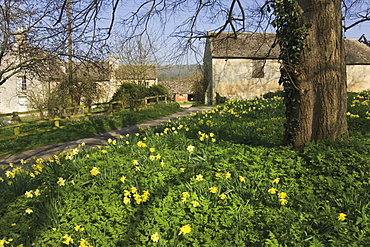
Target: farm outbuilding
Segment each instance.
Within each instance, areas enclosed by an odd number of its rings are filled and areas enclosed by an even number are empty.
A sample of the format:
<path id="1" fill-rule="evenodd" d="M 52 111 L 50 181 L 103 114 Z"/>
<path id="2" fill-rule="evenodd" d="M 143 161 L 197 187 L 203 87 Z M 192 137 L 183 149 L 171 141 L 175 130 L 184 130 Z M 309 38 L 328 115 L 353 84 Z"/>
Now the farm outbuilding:
<path id="1" fill-rule="evenodd" d="M 214 38 L 210 32 L 209 37 L 206 42 L 204 58 L 204 79 L 207 86 L 205 98 L 206 103 L 211 104 L 215 104 L 217 98 L 238 99 L 249 99 L 262 96 L 264 94 L 282 89 L 278 83 L 280 76 L 280 62 L 278 58 L 280 51 L 278 45 L 274 46 L 276 35 L 269 33 L 239 33 L 236 37 L 234 33 L 222 33 Z M 345 42 L 347 73 L 347 81 L 348 91 L 361 91 L 370 89 L 370 47 L 356 40 L 346 39 Z"/>

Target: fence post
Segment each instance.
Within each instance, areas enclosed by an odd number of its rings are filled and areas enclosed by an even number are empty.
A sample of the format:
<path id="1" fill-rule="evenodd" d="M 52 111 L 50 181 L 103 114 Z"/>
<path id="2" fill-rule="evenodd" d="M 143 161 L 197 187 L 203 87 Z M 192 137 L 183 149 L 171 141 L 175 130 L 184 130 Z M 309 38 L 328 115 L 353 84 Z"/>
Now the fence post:
<path id="1" fill-rule="evenodd" d="M 83 108 L 85 116 L 84 119 L 85 121 L 89 121 L 90 107 L 91 106 L 86 106 Z"/>
<path id="2" fill-rule="evenodd" d="M 131 99 L 129 100 L 130 106 L 130 110 L 131 112 L 134 111 L 134 106 L 133 99 Z"/>
<path id="3" fill-rule="evenodd" d="M 53 113 L 54 126 L 59 128 L 60 126 L 60 117 L 58 112 L 59 108 L 54 108 L 52 109 Z"/>
<path id="4" fill-rule="evenodd" d="M 13 112 L 12 120 L 14 124 L 18 124 L 19 122 L 19 117 L 18 112 Z M 18 136 L 20 133 L 20 127 L 18 126 L 16 127 L 14 127 L 14 135 Z"/>
<path id="5" fill-rule="evenodd" d="M 108 116 L 109 115 L 111 118 L 113 115 L 113 109 L 112 102 L 109 102 Z"/>

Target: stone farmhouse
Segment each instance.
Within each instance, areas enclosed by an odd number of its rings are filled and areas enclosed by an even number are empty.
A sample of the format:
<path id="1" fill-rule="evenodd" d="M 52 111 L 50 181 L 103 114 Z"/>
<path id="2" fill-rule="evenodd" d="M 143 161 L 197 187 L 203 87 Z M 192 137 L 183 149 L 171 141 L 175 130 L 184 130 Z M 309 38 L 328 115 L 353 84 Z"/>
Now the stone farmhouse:
<path id="1" fill-rule="evenodd" d="M 5 71 L 12 67 L 16 69 L 10 70 L 3 76 L 10 76 L 0 87 L 0 113 L 6 113 L 14 111 L 29 111 L 30 99 L 35 101 L 42 100 L 46 95 L 47 91 L 54 87 L 56 81 L 63 73 L 63 64 L 61 60 L 54 58 L 50 59 L 50 55 L 40 49 L 28 46 L 26 42 L 25 35 L 22 31 L 20 28 L 15 35 L 15 41 L 13 46 L 5 54 L 2 58 L 0 65 L 2 70 Z M 36 63 L 27 63 L 30 57 L 39 61 Z"/>
<path id="2" fill-rule="evenodd" d="M 280 76 L 280 72 L 279 49 L 278 45 L 272 47 L 275 40 L 275 34 L 263 33 L 239 33 L 236 39 L 233 33 L 222 33 L 216 37 L 211 37 L 206 40 L 206 44 L 204 56 L 204 79 L 207 86 L 205 98 L 206 103 L 215 105 L 217 97 L 224 97 L 228 99 L 250 99 L 262 96 L 263 94 L 283 89 L 278 83 Z M 370 89 L 370 47 L 356 40 L 346 39 L 345 42 L 347 73 L 347 81 L 348 91 L 361 91 Z"/>
<path id="3" fill-rule="evenodd" d="M 42 57 L 51 56 L 42 51 L 37 51 L 40 57 L 41 62 L 32 67 L 21 68 L 17 73 L 8 79 L 5 83 L 0 86 L 0 113 L 21 112 L 36 109 L 35 105 L 41 105 L 48 106 L 48 101 L 55 90 L 60 84 L 67 77 L 66 72 L 67 65 L 65 61 L 61 60 L 57 57 L 50 59 L 43 60 Z M 102 102 L 108 102 L 122 83 L 126 82 L 139 83 L 139 79 L 129 75 L 125 65 L 120 65 L 117 59 L 111 56 L 108 61 L 96 63 L 88 62 L 73 63 L 73 72 L 77 80 L 88 80 L 94 82 L 96 95 L 92 95 L 94 99 L 93 102 L 82 94 L 78 96 L 81 102 L 86 104 Z M 12 52 L 9 52 L 4 60 L 9 64 L 16 64 L 22 59 L 27 59 L 28 53 L 19 50 L 19 45 L 15 45 Z M 156 85 L 157 81 L 154 65 L 144 69 L 147 75 L 140 77 L 147 86 Z M 140 66 L 134 68 L 139 70 Z M 31 55 L 35 58 L 35 53 Z M 2 66 L 7 66 L 4 62 Z M 78 84 L 83 87 L 83 83 Z"/>

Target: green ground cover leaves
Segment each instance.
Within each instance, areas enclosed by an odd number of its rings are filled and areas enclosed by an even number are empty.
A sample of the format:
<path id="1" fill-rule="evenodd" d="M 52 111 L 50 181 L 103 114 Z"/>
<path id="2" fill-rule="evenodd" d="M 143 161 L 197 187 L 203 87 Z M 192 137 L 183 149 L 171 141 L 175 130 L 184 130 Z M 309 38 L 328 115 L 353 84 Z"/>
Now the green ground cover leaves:
<path id="1" fill-rule="evenodd" d="M 159 127 L 143 131 L 136 135 L 107 140 L 106 145 L 90 150 L 81 147 L 44 160 L 38 159 L 26 169 L 16 168 L 7 172 L 0 184 L 0 242 L 5 246 L 96 246 L 366 246 L 370 239 L 369 217 L 370 213 L 370 175 L 370 142 L 367 134 L 369 126 L 366 92 L 350 98 L 348 119 L 351 126 L 351 138 L 335 142 L 327 140 L 308 144 L 303 152 L 297 152 L 288 147 L 279 146 L 284 124 L 282 100 L 278 97 L 245 101 L 231 101 L 208 112 L 197 113 L 174 122 L 170 121 Z M 360 109 L 353 105 L 353 100 L 359 100 Z"/>

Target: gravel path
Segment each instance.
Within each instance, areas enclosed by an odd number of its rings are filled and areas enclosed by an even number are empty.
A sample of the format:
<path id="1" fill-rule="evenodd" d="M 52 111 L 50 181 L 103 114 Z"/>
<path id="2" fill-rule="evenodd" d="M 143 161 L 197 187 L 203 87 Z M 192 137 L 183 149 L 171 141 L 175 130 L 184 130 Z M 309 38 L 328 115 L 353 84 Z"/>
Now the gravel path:
<path id="1" fill-rule="evenodd" d="M 5 165 L 7 168 L 9 163 L 14 163 L 14 165 L 19 165 L 22 159 L 26 161 L 33 159 L 35 157 L 40 158 L 47 159 L 51 156 L 56 155 L 64 151 L 68 151 L 72 149 L 77 147 L 79 144 L 84 143 L 89 147 L 97 147 L 95 146 L 106 144 L 109 138 L 117 138 L 121 135 L 132 134 L 139 132 L 139 128 L 144 128 L 156 126 L 169 120 L 173 121 L 183 116 L 189 115 L 190 113 L 195 112 L 210 111 L 214 106 L 194 107 L 187 107 L 185 106 L 183 110 L 174 114 L 164 117 L 125 127 L 118 129 L 113 130 L 91 137 L 51 145 L 37 148 L 14 154 L 0 157 L 0 167 Z M 0 169 L 0 173 L 7 171 Z"/>

